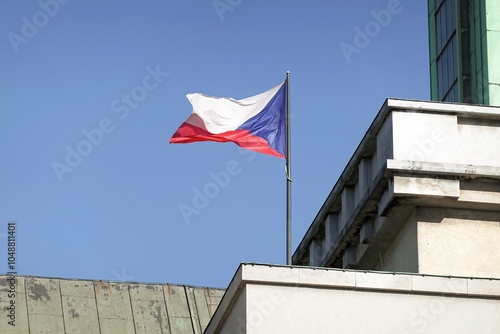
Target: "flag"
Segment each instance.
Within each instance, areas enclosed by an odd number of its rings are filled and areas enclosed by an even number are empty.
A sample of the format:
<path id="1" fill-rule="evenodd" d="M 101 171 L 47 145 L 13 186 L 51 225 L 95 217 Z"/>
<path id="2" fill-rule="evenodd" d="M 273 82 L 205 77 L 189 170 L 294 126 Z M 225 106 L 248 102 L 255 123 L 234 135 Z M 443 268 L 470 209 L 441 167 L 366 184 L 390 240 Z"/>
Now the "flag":
<path id="1" fill-rule="evenodd" d="M 208 96 L 200 93 L 190 94 L 186 96 L 193 108 L 191 115 L 177 130 L 169 141 L 171 143 L 189 143 L 201 141 L 228 142 L 233 142 L 243 148 L 250 150 L 283 158 L 285 157 L 286 141 L 285 125 L 286 113 L 286 80 L 269 90 L 260 94 L 239 100 L 229 98 Z"/>

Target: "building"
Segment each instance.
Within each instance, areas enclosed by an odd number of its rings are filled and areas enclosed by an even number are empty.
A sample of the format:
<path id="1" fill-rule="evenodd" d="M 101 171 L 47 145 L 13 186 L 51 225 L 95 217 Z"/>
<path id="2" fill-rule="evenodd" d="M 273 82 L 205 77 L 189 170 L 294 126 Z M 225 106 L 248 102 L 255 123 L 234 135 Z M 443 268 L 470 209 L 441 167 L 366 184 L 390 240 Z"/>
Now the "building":
<path id="1" fill-rule="evenodd" d="M 292 267 L 257 264 L 242 264 L 236 273 L 207 328 L 206 333 L 292 333 L 329 333 L 338 332 L 363 333 L 497 333 L 500 326 L 500 285 L 500 150 L 500 108 L 446 103 L 387 99 L 383 105 L 295 252 Z"/>
<path id="2" fill-rule="evenodd" d="M 500 237 L 500 152 L 497 145 L 500 141 L 500 108 L 442 103 L 388 99 L 376 117 L 294 254 L 293 263 L 299 265 L 459 276 L 500 277 L 500 247 L 496 242 Z"/>
<path id="3" fill-rule="evenodd" d="M 0 333 L 37 333 L 134 334 L 138 333 L 207 334 L 288 334 L 345 332 L 354 333 L 497 333 L 500 328 L 500 232 L 500 152 L 496 146 L 500 141 L 500 107 L 389 99 L 384 103 L 295 252 L 292 266 L 260 264 L 241 264 L 226 290 L 173 285 L 73 280 L 21 276 L 14 280 L 8 276 L 0 276 L 0 308 L 4 316 L 0 323 Z M 8 324 L 13 299 L 15 303 L 16 327 Z M 15 298 L 9 293 L 15 287 Z"/>
<path id="4" fill-rule="evenodd" d="M 237 271 L 205 333 L 236 334 L 274 334 L 278 333 L 297 334 L 309 333 L 320 334 L 343 333 L 405 334 L 416 333 L 497 333 L 500 326 L 500 279 L 479 279 L 380 272 L 372 272 L 309 267 L 278 266 L 259 264 L 241 264 Z"/>
<path id="5" fill-rule="evenodd" d="M 437 101 L 458 102 L 485 105 L 500 105 L 500 54 L 500 2 L 496 0 L 428 0 L 431 91 L 431 99 Z"/>
<path id="6" fill-rule="evenodd" d="M 465 102 L 469 104 L 387 99 L 383 105 L 295 251 L 292 266 L 244 263 L 240 265 L 226 290 L 163 284 L 150 284 L 57 279 L 20 276 L 14 282 L 10 276 L 0 275 L 0 308 L 5 316 L 0 322 L 0 333 L 51 333 L 120 334 L 151 333 L 194 334 L 359 333 L 498 333 L 500 329 L 500 153 L 500 106 L 500 83 L 500 17 L 500 0 L 429 0 L 430 55 L 432 99 L 436 101 Z M 16 305 L 16 327 L 8 324 L 13 299 Z M 13 285 L 17 297 L 8 297 Z"/>
<path id="7" fill-rule="evenodd" d="M 199 334 L 203 333 L 225 290 L 167 284 L 153 284 L 64 279 L 24 276 L 13 277 L 0 274 L 0 334 L 22 334 L 31 333 L 58 334 L 62 333 L 73 334 L 151 334 L 155 333 L 190 334 Z"/>

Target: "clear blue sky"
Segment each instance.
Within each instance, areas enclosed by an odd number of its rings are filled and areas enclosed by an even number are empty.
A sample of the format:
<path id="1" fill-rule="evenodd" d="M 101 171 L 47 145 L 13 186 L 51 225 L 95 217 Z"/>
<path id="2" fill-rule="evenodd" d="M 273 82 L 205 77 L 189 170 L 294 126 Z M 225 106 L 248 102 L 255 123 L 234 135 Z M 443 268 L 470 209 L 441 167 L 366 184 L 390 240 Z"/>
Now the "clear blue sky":
<path id="1" fill-rule="evenodd" d="M 168 144 L 169 138 L 192 111 L 185 94 L 199 92 L 215 96 L 243 98 L 260 93 L 284 80 L 287 69 L 291 72 L 293 212 L 293 251 L 297 246 L 385 99 L 389 97 L 428 100 L 429 96 L 428 51 L 426 1 L 365 0 L 353 1 L 260 0 L 180 1 L 169 0 L 123 1 L 42 0 L 38 1 L 0 1 L 0 178 L 0 272 L 7 272 L 6 236 L 8 221 L 16 220 L 17 250 L 16 270 L 21 275 L 173 283 L 226 288 L 240 262 L 285 263 L 285 180 L 283 159 L 240 151 L 236 145 L 212 143 Z M 213 175 L 228 169 L 228 164 L 239 172 L 215 189 Z M 178 208 L 188 206 L 197 211 L 185 219 Z M 208 190 L 212 198 L 201 201 L 196 194 Z"/>

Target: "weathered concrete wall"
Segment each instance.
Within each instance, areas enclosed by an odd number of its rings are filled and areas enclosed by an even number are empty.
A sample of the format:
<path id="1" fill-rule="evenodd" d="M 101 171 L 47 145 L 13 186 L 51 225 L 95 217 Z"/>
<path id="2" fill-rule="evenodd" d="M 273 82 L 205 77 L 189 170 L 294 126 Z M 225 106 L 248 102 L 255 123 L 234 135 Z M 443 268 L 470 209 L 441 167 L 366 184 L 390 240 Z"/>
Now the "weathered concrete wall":
<path id="1" fill-rule="evenodd" d="M 381 260 L 372 268 L 363 268 L 368 269 L 399 272 L 410 272 L 434 275 L 445 275 L 475 277 L 491 277 L 500 278 L 500 248 L 497 243 L 500 238 L 500 212 L 459 209 L 455 208 L 417 207 L 394 239 L 380 256 Z M 487 196 L 492 202 L 497 194 L 484 191 L 482 201 L 486 201 Z"/>
<path id="2" fill-rule="evenodd" d="M 419 272 L 428 274 L 481 277 L 500 277 L 500 247 L 497 246 L 500 239 L 500 217 L 498 212 L 491 212 L 471 210 L 463 210 L 440 208 L 419 208 L 417 218 L 419 265 Z"/>
<path id="3" fill-rule="evenodd" d="M 14 289 L 12 289 L 10 276 L 0 275 L 0 333 L 11 334 L 39 333 L 54 334 L 64 333 L 71 334 L 149 334 L 154 333 L 171 334 L 202 334 L 222 297 L 225 290 L 175 285 L 92 281 L 16 276 Z M 11 319 L 7 317 L 10 313 L 9 306 L 13 300 L 15 304 L 15 327 L 8 323 Z M 11 290 L 15 291 L 15 297 L 12 296 Z"/>
<path id="4" fill-rule="evenodd" d="M 417 231 L 416 216 L 414 212 L 408 219 L 395 238 L 391 242 L 383 253 L 384 254 L 380 254 L 381 259 L 373 269 L 375 270 L 399 272 L 417 273 L 418 271 Z"/>
<path id="5" fill-rule="evenodd" d="M 371 178 L 369 181 L 368 186 L 374 179 L 374 178 L 385 164 L 388 159 L 394 159 L 394 142 L 393 137 L 397 134 L 394 134 L 394 128 L 392 124 L 393 120 L 393 114 L 390 114 L 382 125 L 376 137 L 376 148 L 375 153 L 371 159 L 372 163 L 370 174 L 371 174 Z"/>
<path id="6" fill-rule="evenodd" d="M 232 306 L 232 310 L 235 316 L 229 318 L 224 323 L 219 331 L 220 334 L 246 334 L 247 324 L 248 319 L 246 311 L 247 307 L 247 294 L 246 287 L 243 287 L 237 298 L 235 302 Z"/>

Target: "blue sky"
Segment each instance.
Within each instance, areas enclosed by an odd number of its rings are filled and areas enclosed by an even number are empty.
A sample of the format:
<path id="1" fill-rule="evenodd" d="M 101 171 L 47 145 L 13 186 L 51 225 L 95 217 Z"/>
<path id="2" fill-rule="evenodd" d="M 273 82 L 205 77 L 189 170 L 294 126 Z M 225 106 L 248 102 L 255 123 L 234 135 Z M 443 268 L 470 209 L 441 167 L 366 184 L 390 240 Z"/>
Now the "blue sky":
<path id="1" fill-rule="evenodd" d="M 167 144 L 170 137 L 192 111 L 185 94 L 199 92 L 215 96 L 243 98 L 263 92 L 283 81 L 287 70 L 291 72 L 293 210 L 293 251 L 297 246 L 386 97 L 429 100 L 428 52 L 426 2 L 406 0 L 321 1 L 235 0 L 205 1 L 184 0 L 112 1 L 44 0 L 0 2 L 0 178 L 0 272 L 7 272 L 6 236 L 9 221 L 16 221 L 16 271 L 22 275 L 185 284 L 226 288 L 240 262 L 286 263 L 284 159 L 240 150 L 235 144 L 197 143 L 182 145 Z M 226 183 L 213 188 L 213 175 L 222 175 L 228 168 L 236 170 Z M 193 207 L 197 213 L 182 216 L 180 207 Z M 199 199 L 212 184 L 211 198 Z"/>

